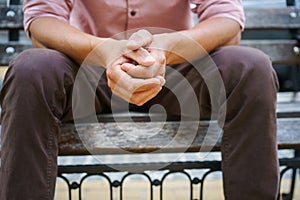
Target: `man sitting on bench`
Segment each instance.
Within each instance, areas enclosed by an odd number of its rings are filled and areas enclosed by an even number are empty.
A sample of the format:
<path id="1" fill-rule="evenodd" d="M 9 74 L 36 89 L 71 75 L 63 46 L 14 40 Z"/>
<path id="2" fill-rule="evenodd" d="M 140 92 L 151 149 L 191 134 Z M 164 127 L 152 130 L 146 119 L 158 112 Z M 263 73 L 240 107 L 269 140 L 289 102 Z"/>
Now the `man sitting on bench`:
<path id="1" fill-rule="evenodd" d="M 57 172 L 58 138 L 60 123 L 72 120 L 76 103 L 72 105 L 72 92 L 79 88 L 73 88 L 77 73 L 82 63 L 94 62 L 107 73 L 100 79 L 97 75 L 97 68 L 87 68 L 90 81 L 101 79 L 95 92 L 92 85 L 81 91 L 83 96 L 89 92 L 96 94 L 94 107 L 98 114 L 121 110 L 129 103 L 130 110 L 147 111 L 155 104 L 160 104 L 169 115 L 188 115 L 199 109 L 201 118 L 209 117 L 214 113 L 219 113 L 219 118 L 224 118 L 222 145 L 222 167 L 225 198 L 229 200 L 275 200 L 277 196 L 279 171 L 276 138 L 276 120 L 275 105 L 278 86 L 277 79 L 268 56 L 255 49 L 237 46 L 245 22 L 241 0 L 175 0 L 127 1 L 123 0 L 105 1 L 67 0 L 63 1 L 49 0 L 24 0 L 24 19 L 25 29 L 36 48 L 24 51 L 10 64 L 1 93 L 2 116 L 0 194 L 0 200 L 49 200 L 54 198 L 55 183 Z M 198 62 L 193 62 L 195 66 L 186 61 L 201 60 L 209 55 L 204 52 L 208 52 L 225 87 L 226 101 L 217 96 L 210 95 L 210 70 L 213 66 L 197 66 Z M 194 26 L 190 3 L 196 5 L 192 10 L 198 14 L 199 22 Z M 188 95 L 196 96 L 197 104 L 190 104 Z M 97 55 L 95 60 L 85 60 L 90 53 Z M 184 80 L 190 84 L 192 90 L 183 88 Z M 185 80 L 174 79 L 178 73 L 182 74 Z M 179 108 L 182 101 L 184 105 L 188 105 L 186 110 Z M 219 110 L 213 109 L 213 104 L 219 105 Z M 82 115 L 91 114 L 88 108 Z M 197 72 L 204 69 L 202 74 Z M 110 38 L 118 33 L 117 37 Z"/>

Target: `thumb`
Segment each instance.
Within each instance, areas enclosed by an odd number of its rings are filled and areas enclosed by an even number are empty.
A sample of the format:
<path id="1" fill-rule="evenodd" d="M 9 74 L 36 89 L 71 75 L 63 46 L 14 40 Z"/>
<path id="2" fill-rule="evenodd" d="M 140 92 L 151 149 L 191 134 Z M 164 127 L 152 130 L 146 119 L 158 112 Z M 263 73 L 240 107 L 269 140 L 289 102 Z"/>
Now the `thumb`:
<path id="1" fill-rule="evenodd" d="M 148 46 L 152 42 L 153 38 L 152 34 L 146 30 L 143 29 L 136 32 L 131 35 L 127 42 L 127 48 L 131 50 L 136 50 L 142 47 Z"/>

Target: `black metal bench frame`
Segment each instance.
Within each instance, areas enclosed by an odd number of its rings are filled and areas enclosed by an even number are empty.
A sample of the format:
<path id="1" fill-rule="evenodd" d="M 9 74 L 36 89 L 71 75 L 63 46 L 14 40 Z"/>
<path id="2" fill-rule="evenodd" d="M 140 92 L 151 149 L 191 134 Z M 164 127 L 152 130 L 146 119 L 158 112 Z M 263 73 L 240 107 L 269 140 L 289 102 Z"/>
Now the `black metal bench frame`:
<path id="1" fill-rule="evenodd" d="M 242 45 L 254 47 L 262 50 L 271 56 L 274 65 L 281 64 L 286 64 L 295 66 L 299 66 L 300 60 L 300 48 L 298 32 L 300 28 L 299 10 L 295 6 L 295 0 L 287 0 L 287 8 L 266 9 L 262 8 L 246 9 L 246 15 L 248 19 L 245 32 L 261 30 L 274 30 L 279 31 L 284 30 L 288 30 L 290 34 L 289 39 L 275 39 L 271 40 L 265 39 L 256 40 L 255 36 L 251 39 L 242 39 Z M 285 109 L 286 106 L 281 105 L 282 109 L 278 111 L 279 136 L 278 141 L 278 145 L 279 149 L 290 149 L 295 151 L 294 157 L 280 159 L 280 165 L 285 167 L 281 172 L 281 179 L 287 171 L 292 171 L 292 176 L 290 190 L 287 194 L 280 194 L 284 200 L 292 200 L 295 187 L 296 170 L 300 167 L 300 131 L 299 127 L 300 119 L 300 109 Z M 159 188 L 159 195 L 161 200 L 163 197 L 163 184 L 165 179 L 171 174 L 180 172 L 186 176 L 190 183 L 190 189 L 189 193 L 191 199 L 198 198 L 203 200 L 203 195 L 204 181 L 210 173 L 221 170 L 221 161 L 215 161 L 179 162 L 173 162 L 159 170 L 167 170 L 164 176 L 160 179 L 152 179 L 148 174 L 143 171 L 139 173 L 149 181 L 150 189 L 150 199 L 153 199 L 154 192 L 155 188 Z M 79 197 L 82 197 L 82 184 L 88 177 L 95 176 L 101 176 L 109 182 L 110 198 L 113 199 L 113 191 L 119 188 L 119 196 L 121 200 L 123 196 L 123 185 L 126 178 L 133 174 L 129 172 L 123 176 L 122 180 L 111 180 L 106 174 L 106 172 L 117 172 L 120 164 L 110 165 L 101 164 L 97 165 L 77 165 L 59 166 L 58 177 L 65 181 L 68 187 L 69 199 L 72 199 L 71 191 L 78 190 Z M 10 60 L 22 51 L 32 47 L 31 44 L 19 42 L 20 32 L 23 28 L 22 19 L 23 15 L 20 5 L 20 0 L 11 0 L 9 7 L 0 4 L 0 30 L 8 30 L 8 36 L 7 41 L 0 41 L 0 65 L 7 65 Z M 62 128 L 60 150 L 60 156 L 71 155 L 88 155 L 89 153 L 83 145 L 74 126 L 66 124 Z M 122 167 L 129 168 L 157 169 L 163 163 L 152 162 L 150 163 L 138 163 L 122 164 Z M 200 177 L 193 177 L 185 171 L 188 169 L 209 169 Z M 72 182 L 65 176 L 72 173 L 84 173 L 85 175 L 78 181 Z M 145 146 L 142 149 L 130 148 L 127 150 L 137 153 L 149 152 L 153 151 L 153 147 Z M 294 135 L 299 140 L 292 140 L 284 137 L 283 130 L 292 131 L 288 134 Z M 136 120 L 143 122 L 149 120 L 148 116 L 138 115 L 133 117 Z M 106 116 L 100 116 L 101 120 L 104 125 L 108 122 L 113 123 L 111 118 Z M 194 152 L 199 150 L 199 145 L 195 144 L 188 149 L 188 152 Z M 220 144 L 217 144 L 212 150 L 219 152 Z M 195 186 L 199 187 L 200 193 L 196 195 L 194 190 Z M 300 104 L 289 103 L 288 106 L 299 106 Z M 294 128 L 291 123 L 294 119 L 296 124 Z M 94 124 L 87 124 L 86 127 L 94 127 Z M 277 23 L 273 23 L 275 16 Z M 176 122 L 170 122 L 176 126 Z M 290 126 L 285 130 L 284 126 Z M 174 149 L 175 153 L 178 150 Z"/>

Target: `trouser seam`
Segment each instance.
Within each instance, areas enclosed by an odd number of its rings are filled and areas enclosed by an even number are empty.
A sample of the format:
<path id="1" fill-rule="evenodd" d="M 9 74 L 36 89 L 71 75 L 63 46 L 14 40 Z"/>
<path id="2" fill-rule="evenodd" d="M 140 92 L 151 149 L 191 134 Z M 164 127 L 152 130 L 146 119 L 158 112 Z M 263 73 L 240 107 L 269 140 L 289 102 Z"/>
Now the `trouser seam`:
<path id="1" fill-rule="evenodd" d="M 52 186 L 51 183 L 52 178 L 51 173 L 53 169 L 54 166 L 52 165 L 53 161 L 53 159 L 51 149 L 53 149 L 54 141 L 53 143 L 54 138 L 55 126 L 56 122 L 52 122 L 55 124 L 52 127 L 50 132 L 49 133 L 49 137 L 47 147 L 47 156 L 51 156 L 47 159 L 48 164 L 47 165 L 47 181 L 46 179 L 47 188 L 46 199 L 48 199 L 50 200 L 50 196 L 52 196 L 51 190 Z"/>
<path id="2" fill-rule="evenodd" d="M 224 128 L 223 130 L 222 144 L 222 150 L 223 148 L 222 155 L 223 155 L 222 158 L 222 167 L 223 169 L 221 170 L 227 169 L 228 161 L 229 154 L 228 150 L 229 146 L 228 138 L 227 134 L 223 134 L 225 133 Z M 227 198 L 229 198 L 228 194 L 228 190 L 224 190 L 225 196 Z M 227 177 L 223 177 L 224 183 L 227 181 Z M 225 185 L 227 185 L 226 183 Z"/>

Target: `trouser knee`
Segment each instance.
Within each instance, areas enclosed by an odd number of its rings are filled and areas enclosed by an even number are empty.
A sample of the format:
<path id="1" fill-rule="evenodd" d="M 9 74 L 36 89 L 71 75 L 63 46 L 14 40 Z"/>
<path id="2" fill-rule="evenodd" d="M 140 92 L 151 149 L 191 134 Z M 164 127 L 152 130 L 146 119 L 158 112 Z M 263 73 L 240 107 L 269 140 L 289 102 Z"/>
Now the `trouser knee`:
<path id="1" fill-rule="evenodd" d="M 247 96 L 251 98 L 251 96 L 256 98 L 259 97 L 263 99 L 268 97 L 267 93 L 274 97 L 279 87 L 278 83 L 277 76 L 274 70 L 270 59 L 267 55 L 260 51 L 252 48 L 243 47 L 237 46 L 231 47 L 225 47 L 216 52 L 218 58 L 214 60 L 219 68 L 222 77 L 225 85 L 227 95 L 229 96 L 237 89 L 243 92 L 242 95 L 247 93 Z"/>
<path id="2" fill-rule="evenodd" d="M 76 65 L 65 55 L 57 51 L 46 49 L 30 49 L 23 52 L 15 59 L 11 62 L 5 77 L 1 93 L 1 105 L 4 110 L 14 104 L 16 108 L 19 106 L 23 107 L 28 105 L 33 106 L 33 102 L 41 104 L 47 104 L 55 115 L 60 116 L 63 114 L 61 109 L 56 109 L 57 105 L 62 105 L 59 107 L 62 107 L 66 100 L 66 89 L 72 87 L 73 81 L 76 74 Z M 55 102 L 61 102 L 58 104 Z"/>

